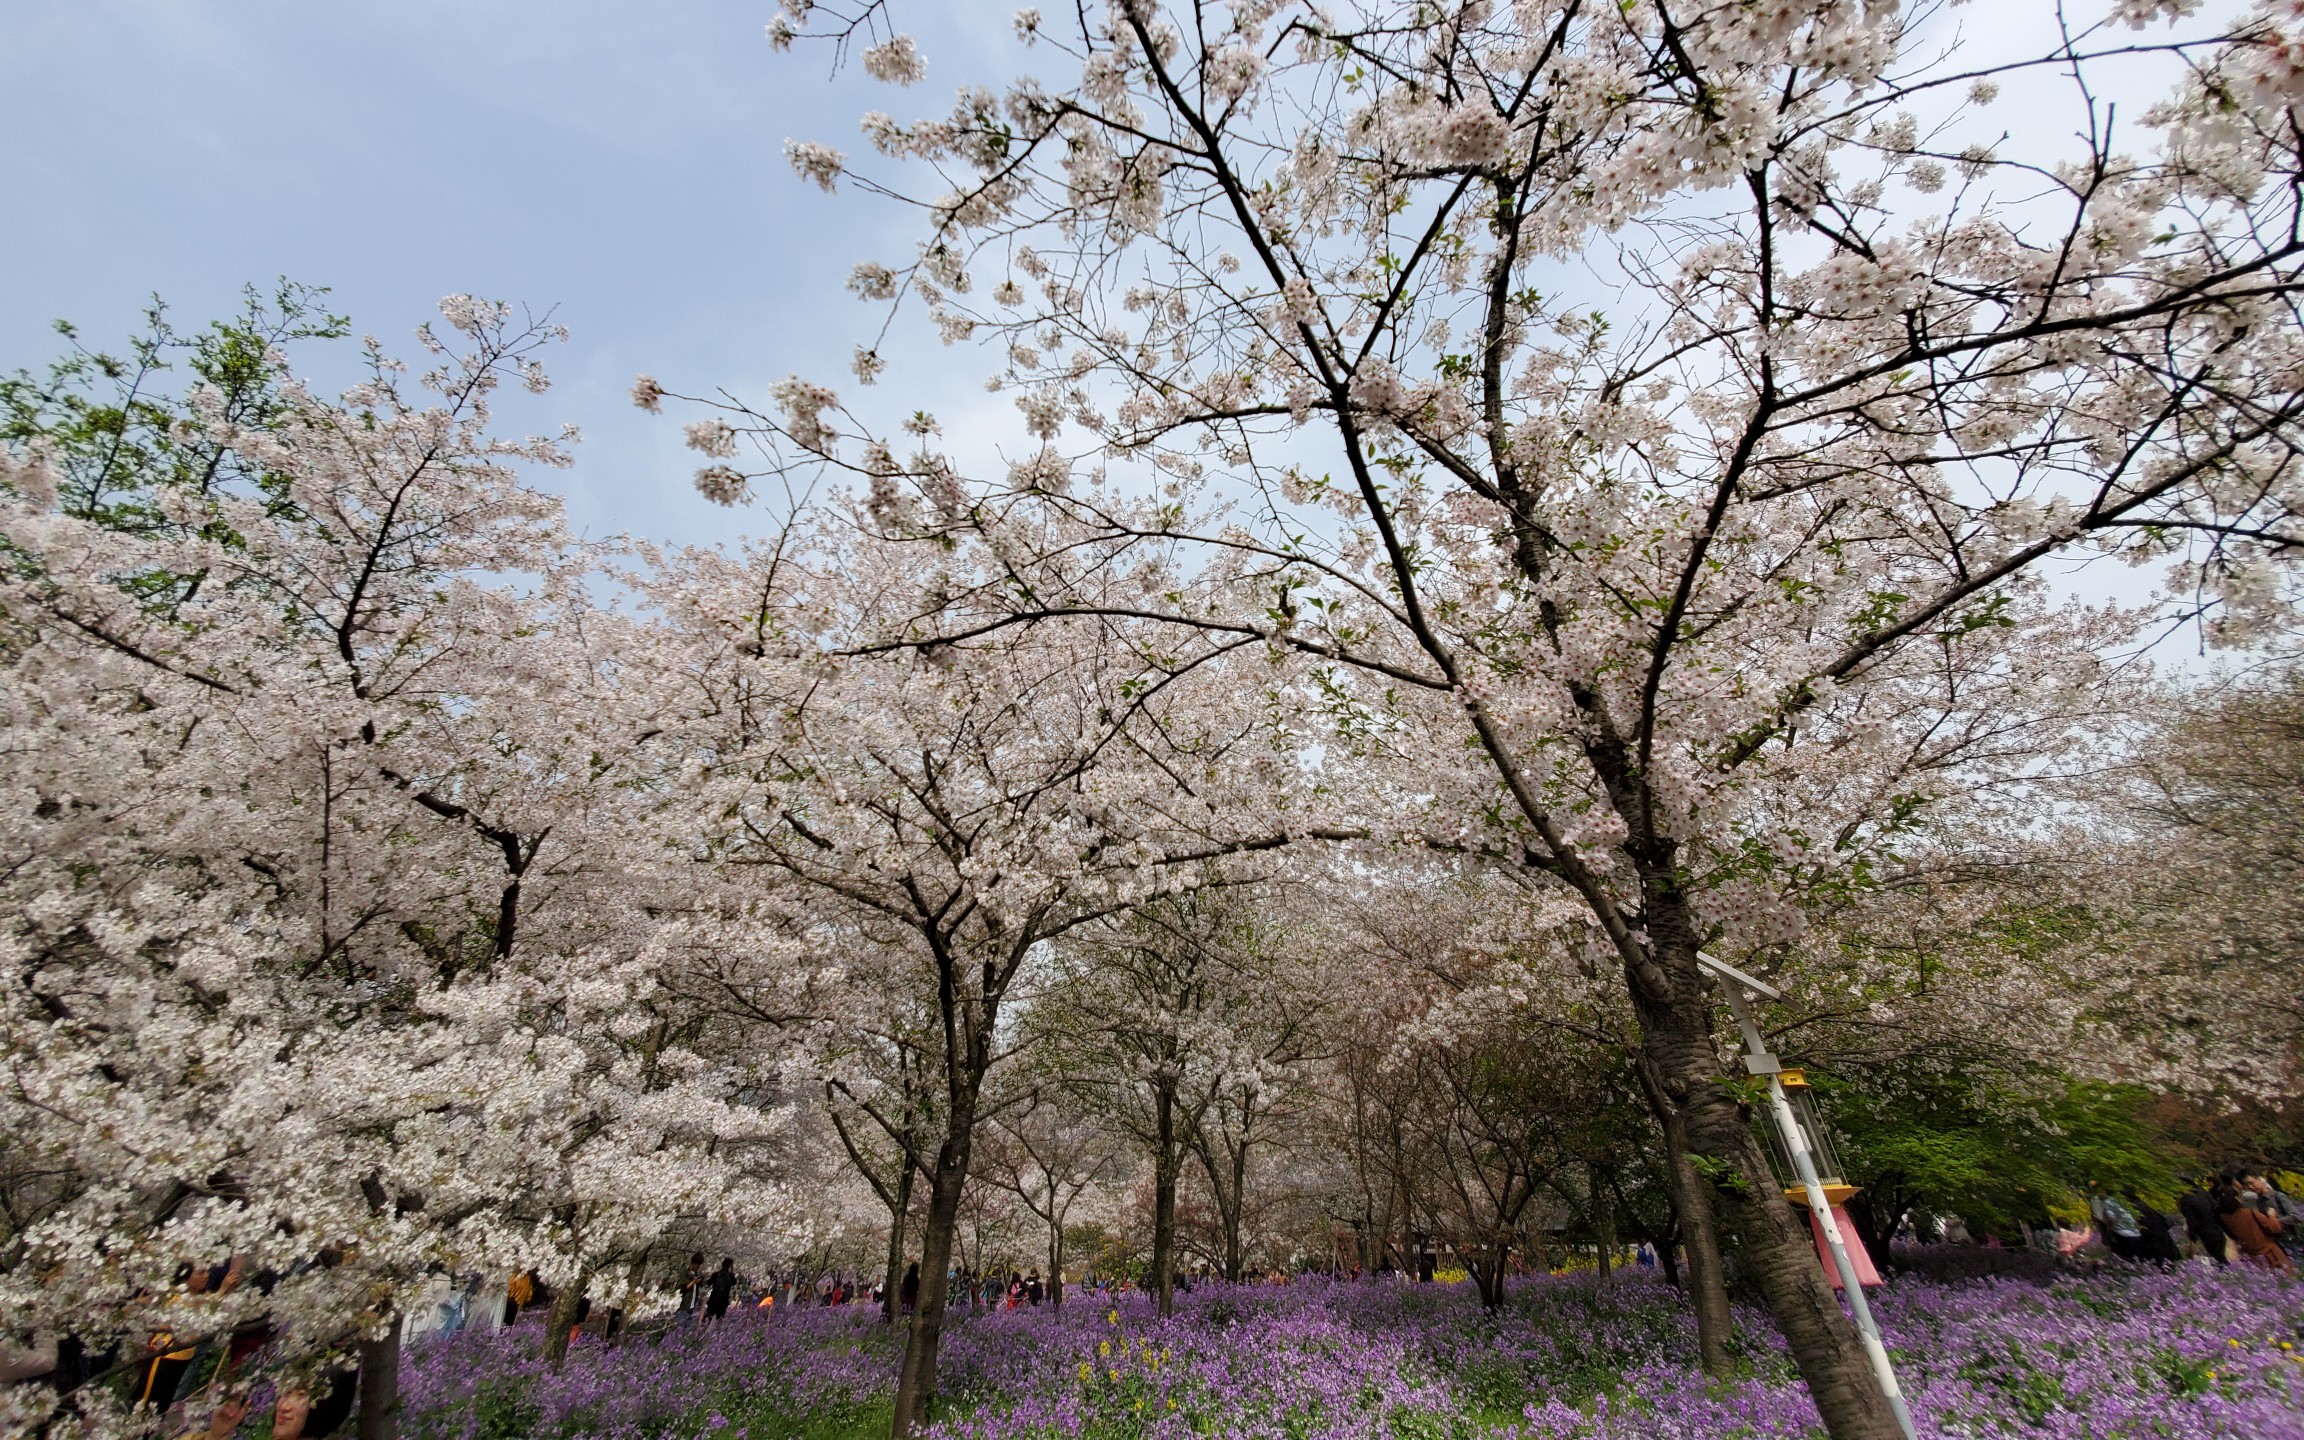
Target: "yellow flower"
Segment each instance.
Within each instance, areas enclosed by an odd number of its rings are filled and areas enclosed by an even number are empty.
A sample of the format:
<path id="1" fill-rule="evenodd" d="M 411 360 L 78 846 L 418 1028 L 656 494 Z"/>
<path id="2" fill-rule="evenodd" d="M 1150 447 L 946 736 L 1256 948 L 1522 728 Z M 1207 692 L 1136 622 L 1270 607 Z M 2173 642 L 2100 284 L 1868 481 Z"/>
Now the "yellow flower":
<path id="1" fill-rule="evenodd" d="M 1108 1312 L 1108 1323 L 1117 1326 L 1119 1322 L 1118 1312 L 1116 1308 Z"/>
<path id="2" fill-rule="evenodd" d="M 1119 1378 L 1118 1369 L 1112 1369 L 1108 1371 L 1108 1375 L 1111 1380 L 1116 1382 Z"/>
<path id="3" fill-rule="evenodd" d="M 1109 1358 L 1111 1351 L 1110 1340 L 1100 1341 L 1099 1350 L 1099 1355 L 1103 1358 Z"/>
<path id="4" fill-rule="evenodd" d="M 1172 1412 L 1176 1407 L 1176 1403 L 1173 1397 L 1169 1397 L 1166 1401 L 1166 1408 Z"/>

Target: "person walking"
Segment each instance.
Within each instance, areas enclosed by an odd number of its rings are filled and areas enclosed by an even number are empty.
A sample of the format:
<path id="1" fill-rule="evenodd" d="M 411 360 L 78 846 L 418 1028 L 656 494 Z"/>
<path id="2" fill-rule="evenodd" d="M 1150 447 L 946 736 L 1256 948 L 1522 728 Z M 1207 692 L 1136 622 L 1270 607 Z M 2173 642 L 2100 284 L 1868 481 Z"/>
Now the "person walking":
<path id="1" fill-rule="evenodd" d="M 680 1292 L 678 1324 L 695 1324 L 701 1309 L 706 1278 L 704 1252 L 692 1252 Z"/>
<path id="2" fill-rule="evenodd" d="M 467 1323 L 484 1331 L 491 1331 L 502 1327 L 510 1277 L 501 1282 L 484 1275 L 476 1275 L 473 1292 L 467 1303 Z"/>
<path id="3" fill-rule="evenodd" d="M 2140 1202 L 2139 1224 L 2141 1237 L 2138 1258 L 2166 1269 L 2174 1266 L 2182 1259 L 2174 1234 L 2176 1220 L 2152 1206 L 2149 1202 Z"/>
<path id="4" fill-rule="evenodd" d="M 2284 1227 L 2294 1228 L 2304 1221 L 2304 1203 L 2273 1185 L 2265 1174 L 2253 1173 L 2246 1177 L 2246 1183 L 2270 1211 L 2280 1219 Z"/>
<path id="5" fill-rule="evenodd" d="M 404 1342 L 413 1343 L 439 1333 L 452 1289 L 452 1279 L 443 1268 L 435 1266 L 427 1272 L 423 1288 L 406 1313 L 402 1332 Z"/>
<path id="6" fill-rule="evenodd" d="M 2229 1239 L 2219 1220 L 2215 1201 L 2205 1188 L 2197 1187 L 2179 1197 L 2178 1208 L 2185 1224 L 2188 1236 L 2219 1267 L 2229 1264 Z"/>
<path id="7" fill-rule="evenodd" d="M 453 1276 L 451 1291 L 440 1305 L 438 1333 L 444 1340 L 462 1329 L 473 1297 L 480 1284 L 480 1276 L 474 1274 L 458 1278 Z"/>
<path id="8" fill-rule="evenodd" d="M 2116 1196 L 2100 1191 L 2090 1198 L 2090 1210 L 2105 1248 L 2119 1258 L 2132 1261 L 2143 1258 L 2143 1236 L 2137 1217 L 2124 1202 Z"/>
<path id="9" fill-rule="evenodd" d="M 908 1314 L 914 1312 L 917 1305 L 920 1285 L 919 1262 L 913 1261 L 909 1265 L 901 1280 L 899 1288 L 899 1305 L 902 1312 Z"/>
<path id="10" fill-rule="evenodd" d="M 718 1321 L 725 1316 L 736 1289 L 737 1279 L 731 1257 L 724 1257 L 719 1268 L 710 1278 L 705 1318 L 710 1321 Z"/>
<path id="11" fill-rule="evenodd" d="M 135 1405 L 163 1414 L 176 1402 L 178 1385 L 207 1345 L 203 1343 L 178 1348 L 174 1333 L 163 1330 L 152 1335 L 148 1348 L 155 1357 L 145 1372 Z M 183 1286 L 183 1295 L 171 1295 L 166 1304 L 176 1306 L 186 1297 L 206 1294 L 229 1274 L 237 1284 L 237 1261 L 211 1267 L 188 1264 L 180 1268 L 177 1281 Z"/>
<path id="12" fill-rule="evenodd" d="M 2219 1188 L 2216 1202 L 2219 1222 L 2241 1254 L 2251 1263 L 2283 1275 L 2293 1274 L 2293 1267 L 2280 1243 L 2283 1228 L 2278 1218 L 2253 1208 L 2244 1202 L 2239 1185 L 2231 1184 Z"/>

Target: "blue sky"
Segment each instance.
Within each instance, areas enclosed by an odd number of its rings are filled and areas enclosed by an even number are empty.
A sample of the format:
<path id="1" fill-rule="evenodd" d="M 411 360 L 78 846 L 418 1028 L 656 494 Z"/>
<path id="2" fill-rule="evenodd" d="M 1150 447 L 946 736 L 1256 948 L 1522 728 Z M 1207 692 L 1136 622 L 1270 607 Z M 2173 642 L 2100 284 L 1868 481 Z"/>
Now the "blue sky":
<path id="1" fill-rule="evenodd" d="M 795 176 L 781 154 L 786 138 L 818 139 L 857 154 L 856 116 L 875 107 L 906 117 L 945 110 L 959 82 L 996 83 L 1026 62 L 1009 24 L 1013 0 L 907 0 L 898 11 L 930 61 L 926 82 L 902 93 L 869 81 L 854 64 L 835 76 L 828 51 L 776 54 L 762 37 L 775 0 L 387 0 L 7 0 L 0 8 L 0 179 L 10 221 L 0 237 L 0 370 L 40 364 L 58 348 L 49 322 L 69 317 L 94 344 L 117 344 L 155 291 L 187 328 L 234 309 L 240 285 L 282 276 L 333 287 L 336 306 L 400 352 L 443 294 L 458 290 L 553 310 L 574 335 L 549 361 L 559 384 L 544 398 L 506 397 L 503 419 L 526 432 L 577 422 L 586 434 L 573 471 L 544 479 L 565 489 L 578 527 L 679 542 L 722 541 L 765 522 L 757 513 L 714 508 L 694 493 L 676 418 L 639 413 L 624 397 L 638 371 L 691 394 L 723 386 L 758 405 L 775 378 L 797 371 L 849 388 L 846 359 L 875 316 L 842 288 L 854 260 L 907 256 L 918 233 L 912 211 L 852 194 L 830 197 Z M 969 467 L 1021 439 L 1012 409 L 979 388 L 989 356 L 898 345 L 881 399 L 934 410 Z M 1930 25 L 1943 40 L 1961 32 L 1979 57 L 2046 45 L 2055 13 L 2046 0 L 2005 0 L 1942 12 Z M 2071 121 L 2018 86 L 1983 121 L 2010 134 Z M 2149 575 L 2097 567 L 2062 584 L 2140 599 Z M 2163 71 L 2126 99 L 2158 95 Z"/>
<path id="2" fill-rule="evenodd" d="M 674 418 L 644 416 L 623 398 L 637 371 L 690 391 L 725 385 L 759 402 L 771 380 L 797 370 L 839 378 L 871 312 L 841 288 L 855 259 L 910 251 L 910 218 L 893 207 L 826 195 L 796 178 L 780 153 L 786 137 L 818 138 L 856 152 L 855 115 L 874 106 L 902 114 L 946 109 L 953 86 L 1016 62 L 1006 4 L 915 4 L 905 18 L 931 60 L 928 81 L 901 94 L 868 81 L 853 64 L 835 80 L 828 52 L 776 54 L 761 36 L 774 0 L 401 0 L 363 5 L 305 0 L 12 0 L 0 12 L 0 186 L 10 218 L 0 243 L 11 283 L 0 290 L 0 370 L 40 364 L 58 348 L 50 321 L 71 318 L 93 344 L 118 343 L 156 290 L 185 327 L 234 309 L 239 286 L 283 276 L 333 287 L 336 307 L 399 350 L 444 293 L 463 291 L 556 310 L 574 334 L 549 360 L 558 384 L 543 400 L 506 400 L 506 419 L 523 430 L 576 421 L 587 436 L 565 485 L 579 526 L 692 542 L 731 536 L 746 519 L 696 498 Z M 933 395 L 957 383 L 933 351 L 909 382 Z"/>

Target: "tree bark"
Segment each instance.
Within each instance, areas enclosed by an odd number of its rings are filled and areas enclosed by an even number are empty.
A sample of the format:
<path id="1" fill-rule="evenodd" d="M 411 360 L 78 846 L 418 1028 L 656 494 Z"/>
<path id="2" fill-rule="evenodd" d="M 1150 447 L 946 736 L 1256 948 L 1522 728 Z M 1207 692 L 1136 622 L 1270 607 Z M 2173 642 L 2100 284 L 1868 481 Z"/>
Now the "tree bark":
<path id="1" fill-rule="evenodd" d="M 397 1440 L 401 1406 L 399 1383 L 403 1329 L 400 1317 L 394 1316 L 385 1335 L 359 1343 L 361 1376 L 357 1423 L 357 1440 Z"/>
<path id="2" fill-rule="evenodd" d="M 966 1177 L 973 1126 L 972 1112 L 954 1116 L 931 1175 L 929 1203 L 922 1234 L 921 1284 L 900 1371 L 892 1433 L 901 1440 L 927 1425 L 935 1388 L 943 1319 L 949 1294 L 949 1270 L 957 1219 Z"/>
<path id="3" fill-rule="evenodd" d="M 1154 1240 L 1151 1261 L 1150 1288 L 1155 1292 L 1158 1314 L 1164 1318 L 1173 1314 L 1173 1282 L 1176 1192 L 1181 1156 L 1175 1133 L 1175 1102 L 1172 1092 L 1164 1088 L 1155 1097 L 1155 1136 L 1156 1140 Z"/>
<path id="4" fill-rule="evenodd" d="M 1652 1065 L 1667 1102 L 1685 1118 L 1689 1156 L 1739 1245 L 1744 1264 L 1759 1284 L 1833 1440 L 1900 1440 L 1900 1429 L 1874 1381 L 1859 1339 L 1819 1265 L 1808 1228 L 1787 1204 L 1751 1124 L 1749 1110 L 1734 1098 L 1713 1040 L 1712 1000 L 1696 961 L 1696 936 L 1685 908 L 1666 877 L 1646 876 L 1652 967 L 1628 967 L 1627 977 L 1641 1020 L 1643 1057 Z"/>
<path id="5" fill-rule="evenodd" d="M 891 1428 L 895 1440 L 905 1440 L 928 1423 L 936 1389 L 942 1333 L 959 1212 L 969 1174 L 983 1083 L 995 1060 L 994 1040 L 1005 986 L 1030 948 L 1030 934 L 1017 941 L 1004 959 L 964 967 L 944 936 L 931 929 L 924 932 L 938 966 L 938 1001 L 941 1012 L 944 1119 L 933 1165 L 928 1174 L 929 1200 L 922 1233 L 921 1284 L 900 1370 Z M 962 976 L 977 973 L 963 991 Z"/>
<path id="6" fill-rule="evenodd" d="M 1659 1264 L 1663 1270 L 1668 1284 L 1676 1291 L 1683 1291 L 1684 1283 L 1679 1259 L 1680 1231 L 1676 1208 L 1669 1217 L 1660 1240 L 1655 1242 Z M 1703 1353 L 1706 1327 L 1699 1312 L 1699 1336 L 1700 1364 L 1709 1360 Z"/>
<path id="7" fill-rule="evenodd" d="M 1209 1181 L 1219 1220 L 1223 1250 L 1223 1274 L 1227 1282 L 1238 1284 L 1245 1278 L 1245 1251 L 1243 1241 L 1246 1173 L 1250 1141 L 1244 1133 L 1236 1140 L 1228 1131 L 1213 1139 L 1204 1130 L 1195 1140 L 1194 1150 Z"/>
<path id="8" fill-rule="evenodd" d="M 1245 1251 L 1243 1238 L 1245 1203 L 1245 1186 L 1248 1152 L 1244 1136 L 1242 1144 L 1232 1154 L 1230 1203 L 1223 1210 L 1224 1239 L 1226 1250 L 1226 1280 L 1238 1284 L 1245 1279 Z"/>
<path id="9" fill-rule="evenodd" d="M 1476 1252 L 1473 1266 L 1474 1276 L 1484 1310 L 1493 1311 L 1500 1309 L 1503 1301 L 1503 1283 L 1508 1261 L 1511 1238 L 1509 1232 L 1505 1232 L 1490 1245 Z"/>
<path id="10" fill-rule="evenodd" d="M 591 1269 L 581 1269 L 571 1283 L 561 1288 L 555 1295 L 546 1317 L 545 1358 L 552 1374 L 561 1372 L 570 1341 L 570 1332 L 575 1322 L 574 1317 L 588 1287 Z"/>
<path id="11" fill-rule="evenodd" d="M 883 1309 L 884 1320 L 892 1326 L 901 1315 L 899 1294 L 903 1275 L 904 1251 L 910 1200 L 913 1188 L 914 1170 L 911 1153 L 908 1149 L 904 1155 L 903 1168 L 895 1188 L 895 1200 L 891 1207 L 891 1226 L 886 1258 Z"/>
<path id="12" fill-rule="evenodd" d="M 1688 1152 L 1685 1120 L 1676 1106 L 1660 1105 L 1659 1118 L 1663 1126 L 1677 1222 L 1687 1250 L 1689 1295 L 1697 1321 L 1700 1363 L 1707 1376 L 1729 1378 L 1734 1369 L 1730 1346 L 1734 1332 L 1709 1188 L 1701 1182 Z"/>
<path id="13" fill-rule="evenodd" d="M 1604 1173 L 1597 1164 L 1587 1164 L 1591 1221 L 1593 1226 L 1598 1274 L 1603 1284 L 1610 1280 L 1615 1246 L 1615 1233 L 1613 1207 L 1607 1193 Z"/>

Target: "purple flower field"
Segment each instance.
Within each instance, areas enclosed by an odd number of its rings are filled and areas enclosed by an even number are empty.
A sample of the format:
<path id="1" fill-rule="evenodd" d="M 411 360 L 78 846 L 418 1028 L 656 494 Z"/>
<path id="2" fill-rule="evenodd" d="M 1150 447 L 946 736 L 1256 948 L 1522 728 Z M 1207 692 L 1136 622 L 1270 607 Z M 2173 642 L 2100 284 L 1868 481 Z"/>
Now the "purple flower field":
<path id="1" fill-rule="evenodd" d="M 1161 1323 L 1144 1299 L 960 1318 L 948 1336 L 938 1440 L 1089 1437 L 1093 1440 L 1308 1440 L 1326 1436 L 1390 1440 L 1771 1440 L 1819 1434 L 1816 1415 L 1761 1313 L 1739 1313 L 1746 1379 L 1711 1387 L 1695 1371 L 1693 1326 L 1662 1282 L 1635 1272 L 1603 1288 L 1588 1275 L 1522 1281 L 1502 1314 L 1484 1316 L 1470 1287 L 1304 1281 L 1281 1287 L 1202 1288 Z M 2304 1439 L 2304 1290 L 2255 1272 L 2112 1273 L 2040 1286 L 2007 1279 L 1947 1285 L 1902 1278 L 1876 1300 L 1924 1437 Z M 407 1433 L 421 1440 L 509 1440 L 512 1436 L 814 1440 L 884 1435 L 895 1367 L 893 1338 L 860 1309 L 738 1314 L 714 1329 L 573 1352 L 561 1377 L 543 1372 L 536 1327 L 456 1337 L 415 1351 L 406 1374 Z"/>

